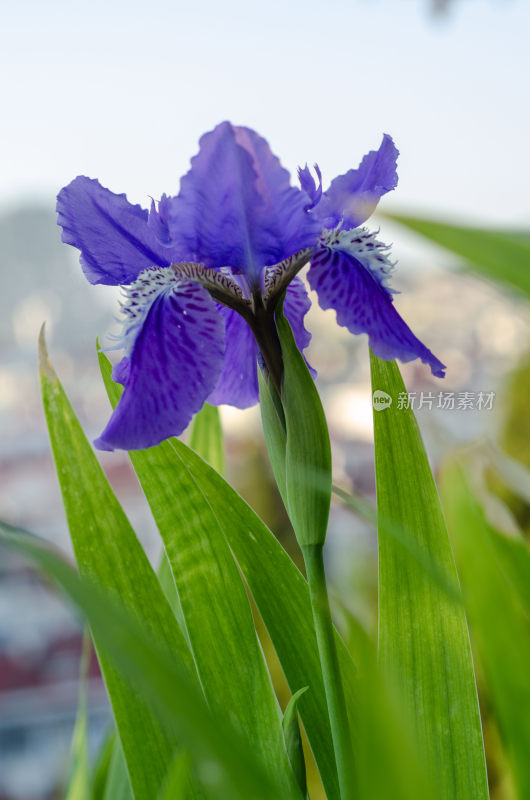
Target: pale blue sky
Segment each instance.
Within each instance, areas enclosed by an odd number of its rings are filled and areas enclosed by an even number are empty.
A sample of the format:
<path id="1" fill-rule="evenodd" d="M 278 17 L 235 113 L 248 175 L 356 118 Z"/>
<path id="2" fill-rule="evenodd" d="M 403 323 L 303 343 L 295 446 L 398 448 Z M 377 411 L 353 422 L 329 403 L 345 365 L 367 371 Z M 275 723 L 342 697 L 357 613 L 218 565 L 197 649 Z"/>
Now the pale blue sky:
<path id="1" fill-rule="evenodd" d="M 35 196 L 51 203 L 57 190 L 80 172 L 100 179 L 103 184 L 143 204 L 165 191 L 173 194 L 202 133 L 224 118 L 257 128 L 292 171 L 298 163 L 319 161 L 325 181 L 357 164 L 365 151 L 378 146 L 383 130 L 392 134 L 400 150 L 400 185 L 386 206 L 441 214 L 466 221 L 521 225 L 530 222 L 530 165 L 527 153 L 530 140 L 528 85 L 530 74 L 530 4 L 525 0 L 459 0 L 448 19 L 435 22 L 428 12 L 428 0 L 332 0 L 328 2 L 272 0 L 264 4 L 236 0 L 193 2 L 118 0 L 24 0 L 4 5 L 0 21 L 0 204 L 4 207 Z"/>

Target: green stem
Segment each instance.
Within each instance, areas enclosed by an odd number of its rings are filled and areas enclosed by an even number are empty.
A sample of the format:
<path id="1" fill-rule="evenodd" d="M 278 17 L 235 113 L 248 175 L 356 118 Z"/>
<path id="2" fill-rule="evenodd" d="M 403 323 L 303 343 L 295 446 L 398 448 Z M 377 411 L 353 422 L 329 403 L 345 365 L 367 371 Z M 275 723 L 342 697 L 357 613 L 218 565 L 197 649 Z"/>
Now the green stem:
<path id="1" fill-rule="evenodd" d="M 255 308 L 254 312 L 245 316 L 245 318 L 253 334 L 278 395 L 281 395 L 281 390 L 284 368 L 282 356 L 282 352 L 277 330 L 275 318 L 272 312 L 266 310 L 262 304 L 258 297 L 255 303 Z"/>
<path id="2" fill-rule="evenodd" d="M 341 800 L 351 800 L 355 797 L 353 763 L 353 752 L 347 715 L 344 692 L 336 648 L 325 575 L 323 556 L 323 544 L 302 546 L 302 548 L 310 594 L 318 648 L 327 702 L 339 781 Z"/>

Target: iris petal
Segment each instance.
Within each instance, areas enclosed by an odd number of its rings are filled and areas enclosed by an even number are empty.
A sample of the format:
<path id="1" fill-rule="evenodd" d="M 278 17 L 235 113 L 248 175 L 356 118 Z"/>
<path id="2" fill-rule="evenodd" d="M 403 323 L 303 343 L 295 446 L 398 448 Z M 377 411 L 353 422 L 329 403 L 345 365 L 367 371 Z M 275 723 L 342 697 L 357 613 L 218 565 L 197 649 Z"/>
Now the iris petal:
<path id="1" fill-rule="evenodd" d="M 308 274 L 308 279 L 312 289 L 318 294 L 319 302 L 323 309 L 335 309 L 337 317 L 337 322 L 354 334 L 368 333 L 370 346 L 376 355 L 386 360 L 399 359 L 406 362 L 419 358 L 428 365 L 435 376 L 444 377 L 445 367 L 421 341 L 415 336 L 395 309 L 390 292 L 361 262 L 350 254 L 334 248 L 319 246 L 315 250 Z"/>
<path id="2" fill-rule="evenodd" d="M 116 194 L 103 187 L 98 181 L 80 175 L 60 191 L 57 200 L 58 224 L 63 227 L 62 241 L 81 250 L 81 264 L 85 275 L 90 282 L 112 285 L 125 284 L 135 280 L 141 270 L 154 265 L 167 267 L 171 262 L 171 252 L 164 248 L 148 225 L 148 212 L 139 206 L 129 203 L 125 194 Z"/>
<path id="3" fill-rule="evenodd" d="M 268 249 L 269 256 L 262 264 L 267 266 L 290 257 L 293 253 L 313 245 L 320 231 L 320 223 L 306 212 L 307 204 L 306 194 L 290 184 L 290 174 L 281 164 L 279 160 L 272 152 L 266 140 L 251 129 L 243 127 L 234 127 L 236 141 L 251 155 L 257 176 L 256 186 L 264 204 L 263 224 L 267 227 L 273 246 Z"/>
<path id="4" fill-rule="evenodd" d="M 396 163 L 399 152 L 389 134 L 384 134 L 382 142 L 378 150 L 368 152 L 357 169 L 352 169 L 334 179 L 313 212 L 321 222 L 323 228 L 333 228 L 343 221 L 343 228 L 348 229 L 362 224 L 374 211 L 382 195 L 395 188 L 398 181 Z"/>
<path id="5" fill-rule="evenodd" d="M 226 307 L 220 306 L 219 311 L 225 320 L 226 330 L 226 348 L 222 371 L 215 389 L 208 399 L 209 404 L 218 405 L 227 404 L 242 409 L 247 408 L 257 404 L 259 397 L 257 371 L 257 364 L 258 347 L 249 326 L 240 314 Z"/>
<path id="6" fill-rule="evenodd" d="M 224 326 L 215 304 L 203 287 L 190 282 L 180 282 L 175 289 L 156 294 L 145 314 L 129 352 L 115 369 L 112 377 L 124 383 L 124 393 L 101 437 L 95 443 L 98 448 L 106 450 L 120 449 L 133 450 L 152 446 L 171 436 L 180 434 L 188 424 L 193 414 L 200 409 L 217 382 L 221 370 L 224 348 Z"/>
<path id="7" fill-rule="evenodd" d="M 298 168 L 298 177 L 302 190 L 307 194 L 310 201 L 305 207 L 307 211 L 315 207 L 319 202 L 322 196 L 322 176 L 319 166 L 315 162 L 314 166 L 315 172 L 319 181 L 318 187 L 307 165 Z"/>
<path id="8" fill-rule="evenodd" d="M 279 262 L 301 248 L 311 246 L 318 235 L 318 222 L 305 212 L 306 196 L 298 189 L 290 186 L 289 174 L 272 153 L 266 141 L 250 130 L 224 122 L 201 138 L 199 154 L 193 158 L 190 171 L 182 178 L 180 194 L 169 202 L 168 225 L 172 242 L 179 255 L 178 259 L 199 261 L 210 267 L 230 266 L 245 272 L 253 281 L 257 281 L 260 270 L 265 266 Z"/>
<path id="9" fill-rule="evenodd" d="M 308 347 L 312 337 L 311 333 L 305 328 L 304 321 L 305 316 L 311 306 L 311 302 L 308 295 L 305 287 L 302 281 L 299 277 L 295 277 L 288 287 L 284 302 L 283 311 L 291 326 L 296 343 L 301 352 Z M 316 377 L 316 371 L 305 361 L 313 377 Z"/>

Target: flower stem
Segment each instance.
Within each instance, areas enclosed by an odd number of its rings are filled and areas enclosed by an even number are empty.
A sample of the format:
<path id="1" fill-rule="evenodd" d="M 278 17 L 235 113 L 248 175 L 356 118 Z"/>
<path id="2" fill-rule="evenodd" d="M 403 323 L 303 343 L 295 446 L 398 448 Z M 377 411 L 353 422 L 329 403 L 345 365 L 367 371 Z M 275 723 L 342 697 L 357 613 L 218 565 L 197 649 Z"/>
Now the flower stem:
<path id="1" fill-rule="evenodd" d="M 327 703 L 339 782 L 341 800 L 353 800 L 355 795 L 353 765 L 353 751 L 346 708 L 344 692 L 336 648 L 325 575 L 323 556 L 323 544 L 302 546 L 302 548 L 310 594 L 313 615 Z"/>
<path id="2" fill-rule="evenodd" d="M 249 325 L 260 350 L 263 359 L 279 397 L 281 394 L 281 387 L 284 369 L 282 356 L 282 352 L 275 321 L 274 314 L 266 310 L 263 305 L 259 306 L 257 305 L 254 313 L 245 317 Z"/>

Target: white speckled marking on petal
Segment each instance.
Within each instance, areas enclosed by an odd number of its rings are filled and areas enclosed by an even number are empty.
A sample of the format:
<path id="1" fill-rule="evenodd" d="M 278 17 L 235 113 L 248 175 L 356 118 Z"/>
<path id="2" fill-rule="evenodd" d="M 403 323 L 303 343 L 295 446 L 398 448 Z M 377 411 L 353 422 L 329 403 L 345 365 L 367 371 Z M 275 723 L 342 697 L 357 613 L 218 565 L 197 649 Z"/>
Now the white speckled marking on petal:
<path id="1" fill-rule="evenodd" d="M 331 249 L 337 249 L 347 253 L 359 261 L 372 275 L 387 292 L 394 294 L 399 293 L 387 284 L 397 263 L 389 259 L 390 246 L 377 239 L 378 232 L 370 231 L 364 227 L 342 230 L 340 225 L 333 229 L 325 229 L 319 238 L 319 243 Z"/>
<path id="2" fill-rule="evenodd" d="M 124 356 L 129 356 L 139 331 L 155 299 L 164 293 L 178 290 L 179 286 L 184 281 L 169 267 L 152 267 L 142 271 L 134 282 L 129 285 L 121 287 L 123 299 L 120 303 L 120 309 L 123 316 L 121 321 L 122 329 L 119 334 L 108 336 L 116 343 L 109 350 L 124 349 Z"/>

